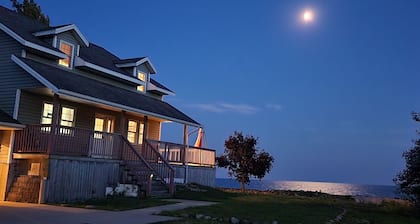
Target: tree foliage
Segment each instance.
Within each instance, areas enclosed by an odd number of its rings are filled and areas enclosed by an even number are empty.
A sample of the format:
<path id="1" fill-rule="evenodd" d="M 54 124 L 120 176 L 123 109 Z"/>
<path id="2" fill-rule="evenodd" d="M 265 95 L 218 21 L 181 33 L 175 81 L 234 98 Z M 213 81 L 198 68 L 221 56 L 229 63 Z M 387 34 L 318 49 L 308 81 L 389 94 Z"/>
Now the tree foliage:
<path id="1" fill-rule="evenodd" d="M 25 0 L 21 3 L 17 0 L 11 0 L 13 8 L 15 8 L 17 12 L 29 17 L 37 20 L 47 25 L 49 25 L 50 21 L 49 17 L 47 15 L 43 14 L 40 6 L 33 0 Z"/>
<path id="2" fill-rule="evenodd" d="M 414 202 L 420 211 L 420 139 L 418 139 L 413 141 L 414 145 L 411 149 L 403 153 L 403 157 L 404 157 L 406 161 L 406 165 L 405 169 L 398 174 L 394 180 L 394 181 L 399 187 L 400 191 L 406 195 L 410 200 Z M 420 122 L 420 113 L 412 113 L 413 118 L 416 122 Z M 420 135 L 420 130 L 416 133 Z"/>
<path id="3" fill-rule="evenodd" d="M 261 180 L 266 174 L 270 172 L 274 159 L 270 154 L 264 151 L 258 152 L 257 147 L 256 149 L 258 139 L 251 136 L 245 136 L 240 132 L 234 132 L 225 142 L 225 148 L 224 153 L 216 158 L 217 166 L 219 167 L 228 168 L 230 176 L 234 176 L 241 184 L 241 189 L 243 193 L 245 190 L 245 184 L 250 183 L 250 177 L 253 176 Z"/>

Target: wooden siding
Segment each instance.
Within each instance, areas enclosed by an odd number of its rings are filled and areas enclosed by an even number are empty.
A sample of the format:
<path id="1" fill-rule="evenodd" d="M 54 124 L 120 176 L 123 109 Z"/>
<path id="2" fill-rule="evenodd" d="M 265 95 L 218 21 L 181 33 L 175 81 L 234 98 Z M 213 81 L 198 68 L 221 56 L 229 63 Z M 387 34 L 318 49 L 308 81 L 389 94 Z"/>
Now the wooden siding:
<path id="1" fill-rule="evenodd" d="M 10 115 L 13 115 L 15 98 L 16 98 L 16 90 L 24 88 L 32 88 L 41 87 L 42 85 L 30 75 L 23 70 L 11 60 L 11 55 L 21 56 L 21 54 L 23 47 L 16 41 L 2 31 L 0 31 L 0 97 L 0 108 Z"/>
<path id="2" fill-rule="evenodd" d="M 0 201 L 4 201 L 7 187 L 8 174 L 9 170 L 9 160 L 10 144 L 10 140 L 12 131 L 1 131 L 0 129 Z"/>
<path id="3" fill-rule="evenodd" d="M 44 197 L 45 202 L 62 202 L 84 200 L 91 198 L 105 198 L 105 188 L 108 186 L 115 186 L 119 181 L 119 165 L 118 161 L 108 161 L 96 159 L 58 158 L 51 158 L 49 164 L 49 176 L 45 182 Z"/>
<path id="4" fill-rule="evenodd" d="M 217 168 L 209 167 L 188 166 L 188 170 L 187 179 L 188 183 L 196 183 L 201 185 L 215 187 L 216 169 Z M 172 166 L 175 170 L 175 179 L 179 181 L 184 180 L 185 176 L 185 166 L 179 165 L 172 165 Z"/>
<path id="5" fill-rule="evenodd" d="M 94 126 L 95 114 L 109 115 L 115 118 L 114 132 L 121 133 L 120 122 L 121 116 L 120 112 L 111 111 L 91 106 L 85 104 L 81 104 L 65 100 L 60 100 L 61 106 L 67 106 L 75 108 L 75 127 L 84 129 L 93 130 Z M 40 124 L 43 105 L 44 102 L 53 102 L 53 98 L 49 96 L 41 95 L 25 91 L 22 91 L 21 96 L 20 107 L 18 120 L 25 124 Z"/>
<path id="6" fill-rule="evenodd" d="M 57 48 L 59 48 L 60 40 L 63 40 L 69 43 L 73 44 L 75 49 L 74 50 L 75 56 L 77 52 L 77 45 L 78 45 L 82 44 L 78 42 L 73 33 L 73 31 L 66 31 L 68 32 L 61 33 L 57 35 Z"/>
<path id="7" fill-rule="evenodd" d="M 147 139 L 158 140 L 160 140 L 160 133 L 161 123 L 158 121 L 153 120 L 149 120 L 148 122 L 147 133 Z"/>

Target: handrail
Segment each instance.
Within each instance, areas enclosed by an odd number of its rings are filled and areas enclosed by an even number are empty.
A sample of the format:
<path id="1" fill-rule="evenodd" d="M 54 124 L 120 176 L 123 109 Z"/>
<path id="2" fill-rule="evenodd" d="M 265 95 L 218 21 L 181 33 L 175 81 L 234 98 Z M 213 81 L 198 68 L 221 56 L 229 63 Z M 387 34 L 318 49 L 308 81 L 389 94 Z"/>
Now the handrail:
<path id="1" fill-rule="evenodd" d="M 175 171 L 174 169 L 169 163 L 152 144 L 150 144 L 149 140 L 145 140 L 144 143 L 144 147 L 142 151 L 142 153 L 146 159 L 147 162 L 151 164 L 156 166 L 155 170 L 158 172 L 159 178 L 163 183 L 168 184 L 168 185 L 171 195 L 174 191 L 174 179 Z"/>
<path id="2" fill-rule="evenodd" d="M 215 150 L 197 147 L 184 145 L 180 144 L 161 141 L 155 140 L 147 140 L 154 145 L 169 163 L 176 164 L 184 164 L 204 166 L 215 167 L 215 158 L 216 152 Z"/>

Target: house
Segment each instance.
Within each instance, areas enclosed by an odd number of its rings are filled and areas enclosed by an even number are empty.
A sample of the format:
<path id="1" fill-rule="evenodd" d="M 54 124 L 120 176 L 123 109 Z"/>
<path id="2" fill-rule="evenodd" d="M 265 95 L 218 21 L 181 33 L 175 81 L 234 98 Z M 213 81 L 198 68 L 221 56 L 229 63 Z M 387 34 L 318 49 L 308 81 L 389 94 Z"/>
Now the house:
<path id="1" fill-rule="evenodd" d="M 162 188 L 172 194 L 175 182 L 192 182 L 213 186 L 215 178 L 215 150 L 190 146 L 188 144 L 189 130 L 200 128 L 201 124 L 163 100 L 166 95 L 174 95 L 174 92 L 156 80 L 157 72 L 149 57 L 119 58 L 102 47 L 90 42 L 74 24 L 50 27 L 8 9 L 0 6 L 0 200 L 36 202 L 58 202 L 105 197 L 105 187 L 115 186 L 119 183 L 139 185 L 150 193 L 155 189 Z M 183 142 L 175 143 L 161 141 L 161 128 L 163 122 L 171 122 L 183 125 Z"/>

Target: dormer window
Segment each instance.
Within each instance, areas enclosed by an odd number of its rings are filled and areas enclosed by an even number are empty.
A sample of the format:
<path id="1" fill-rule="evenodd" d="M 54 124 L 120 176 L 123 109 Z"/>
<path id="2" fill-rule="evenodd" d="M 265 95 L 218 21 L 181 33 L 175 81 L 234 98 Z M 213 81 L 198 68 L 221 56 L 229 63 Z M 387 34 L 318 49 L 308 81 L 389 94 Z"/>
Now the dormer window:
<path id="1" fill-rule="evenodd" d="M 146 83 L 146 74 L 140 71 L 138 71 L 137 74 L 137 78 L 145 83 Z M 137 88 L 138 91 L 145 92 L 145 86 L 143 85 L 138 85 Z"/>
<path id="2" fill-rule="evenodd" d="M 70 68 L 72 68 L 73 59 L 74 53 L 74 45 L 62 40 L 60 40 L 60 46 L 59 46 L 61 51 L 67 55 L 67 58 L 63 59 L 60 59 L 59 62 L 60 65 Z"/>

